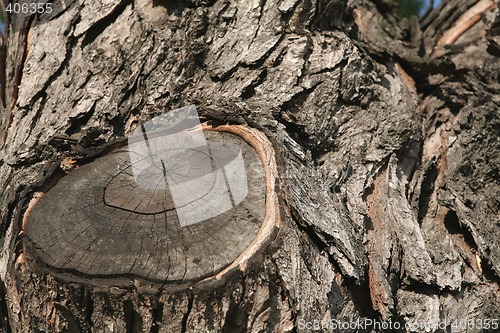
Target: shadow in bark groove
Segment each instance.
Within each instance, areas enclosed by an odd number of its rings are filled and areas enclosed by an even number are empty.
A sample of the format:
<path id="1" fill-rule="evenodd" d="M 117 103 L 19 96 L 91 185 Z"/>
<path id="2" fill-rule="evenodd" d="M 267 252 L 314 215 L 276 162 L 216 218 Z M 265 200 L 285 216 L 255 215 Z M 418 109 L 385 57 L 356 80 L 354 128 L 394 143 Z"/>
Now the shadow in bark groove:
<path id="1" fill-rule="evenodd" d="M 121 2 L 108 16 L 104 17 L 86 31 L 85 36 L 82 41 L 81 46 L 82 50 L 86 46 L 94 42 L 96 38 L 104 32 L 106 28 L 112 25 L 116 20 L 123 12 L 127 6 L 133 3 L 131 0 L 122 0 Z"/>
<path id="2" fill-rule="evenodd" d="M 449 210 L 444 218 L 444 224 L 446 228 L 451 235 L 460 235 L 468 246 L 476 252 L 478 248 L 473 236 L 468 228 L 460 223 L 459 219 L 455 211 Z"/>
<path id="3" fill-rule="evenodd" d="M 152 310 L 153 316 L 152 321 L 152 325 L 150 329 L 150 333 L 158 333 L 160 328 L 160 327 L 163 317 L 164 302 L 156 302 L 155 303 Z"/>
<path id="4" fill-rule="evenodd" d="M 188 296 L 188 304 L 187 309 L 185 313 L 182 318 L 181 325 L 181 333 L 186 333 L 187 331 L 187 323 L 189 316 L 191 313 L 193 306 L 194 295 L 193 294 L 190 290 L 187 296 Z"/>
<path id="5" fill-rule="evenodd" d="M 470 229 L 466 225 L 461 223 L 459 218 L 454 210 L 449 210 L 446 214 L 444 218 L 444 224 L 450 235 L 454 235 L 462 239 L 471 252 L 478 257 L 480 262 L 477 262 L 478 267 L 484 278 L 489 281 L 494 282 L 498 285 L 500 285 L 500 279 L 495 273 L 491 264 L 487 258 L 480 257 L 479 249 L 472 233 Z"/>
<path id="6" fill-rule="evenodd" d="M 438 171 L 434 162 L 426 170 L 424 175 L 418 200 L 418 214 L 417 219 L 419 224 L 421 224 L 426 215 L 428 211 L 431 199 L 431 195 L 435 189 L 434 184 L 438 175 Z"/>
<path id="7" fill-rule="evenodd" d="M 124 303 L 124 316 L 126 329 L 126 333 L 131 333 L 142 332 L 142 319 L 140 315 L 135 311 L 133 303 L 131 299 L 129 297 Z"/>
<path id="8" fill-rule="evenodd" d="M 8 314 L 8 308 L 6 296 L 6 288 L 4 283 L 0 278 L 0 331 L 7 333 L 11 333 L 11 328 L 8 319 L 9 315 Z"/>

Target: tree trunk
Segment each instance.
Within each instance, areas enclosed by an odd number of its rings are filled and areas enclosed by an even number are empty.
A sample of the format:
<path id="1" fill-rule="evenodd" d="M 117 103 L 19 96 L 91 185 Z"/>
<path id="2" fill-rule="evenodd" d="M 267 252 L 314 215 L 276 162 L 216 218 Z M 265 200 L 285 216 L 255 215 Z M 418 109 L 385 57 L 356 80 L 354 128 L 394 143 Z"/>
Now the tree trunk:
<path id="1" fill-rule="evenodd" d="M 0 104 L 1 311 L 0 331 L 7 332 L 277 332 L 341 331 L 352 332 L 409 331 L 495 332 L 500 323 L 500 252 L 499 191 L 500 17 L 496 0 L 447 0 L 420 20 L 394 18 L 389 1 L 343 0 L 193 1 L 154 0 L 150 1 L 67 1 L 62 6 L 55 0 L 52 14 L 10 15 L 7 25 L 4 82 L 5 103 Z M 276 155 L 281 222 L 250 261 L 211 283 L 167 283 L 152 289 L 135 272 L 124 277 L 131 283 L 122 285 L 111 275 L 54 274 L 26 244 L 25 227 L 37 199 L 71 168 L 87 163 L 105 147 L 128 136 L 132 128 L 160 114 L 193 103 L 202 117 L 214 124 L 238 124 L 266 135 Z"/>

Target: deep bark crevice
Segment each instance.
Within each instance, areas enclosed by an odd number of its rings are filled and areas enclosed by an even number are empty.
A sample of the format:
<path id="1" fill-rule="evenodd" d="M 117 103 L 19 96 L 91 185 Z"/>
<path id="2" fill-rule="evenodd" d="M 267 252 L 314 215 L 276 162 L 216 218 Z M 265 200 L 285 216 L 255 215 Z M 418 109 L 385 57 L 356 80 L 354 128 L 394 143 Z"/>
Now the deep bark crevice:
<path id="1" fill-rule="evenodd" d="M 266 68 L 264 68 L 259 74 L 256 80 L 252 81 L 248 86 L 244 88 L 240 96 L 243 99 L 248 99 L 254 96 L 255 94 L 255 88 L 257 87 L 265 81 L 268 74 L 268 72 Z"/>
<path id="2" fill-rule="evenodd" d="M 108 15 L 102 18 L 93 25 L 86 31 L 83 39 L 80 46 L 83 50 L 87 45 L 94 43 L 97 37 L 98 37 L 104 32 L 106 28 L 113 24 L 116 20 L 123 12 L 127 6 L 132 5 L 133 1 L 131 0 L 121 0 L 119 4 L 115 8 L 112 12 Z"/>
<path id="3" fill-rule="evenodd" d="M 9 321 L 9 309 L 7 297 L 5 288 L 6 288 L 4 283 L 0 279 L 0 330 L 3 332 L 7 333 L 11 333 L 12 332 L 11 327 Z"/>
<path id="4" fill-rule="evenodd" d="M 435 182 L 438 175 L 438 171 L 434 163 L 432 163 L 425 169 L 421 185 L 420 192 L 418 195 L 418 213 L 417 217 L 420 224 L 428 212 L 429 206 L 431 200 L 432 194 L 435 190 Z"/>
<path id="5" fill-rule="evenodd" d="M 152 310 L 153 314 L 152 323 L 149 333 L 158 333 L 162 322 L 163 318 L 164 303 L 159 301 L 154 303 L 155 304 Z"/>
<path id="6" fill-rule="evenodd" d="M 130 298 L 129 298 L 123 302 L 123 310 L 125 322 L 126 333 L 132 333 L 141 332 L 142 330 L 142 319 L 141 317 L 134 308 L 134 304 Z"/>
<path id="7" fill-rule="evenodd" d="M 446 228 L 451 235 L 458 235 L 462 237 L 467 245 L 475 252 L 479 249 L 470 230 L 464 225 L 460 221 L 455 211 L 449 210 L 446 214 L 443 221 Z"/>
<path id="8" fill-rule="evenodd" d="M 186 333 L 187 331 L 188 333 L 187 328 L 188 319 L 191 314 L 193 307 L 194 296 L 191 290 L 187 293 L 188 301 L 188 302 L 186 310 L 182 317 L 180 331 L 182 333 Z"/>

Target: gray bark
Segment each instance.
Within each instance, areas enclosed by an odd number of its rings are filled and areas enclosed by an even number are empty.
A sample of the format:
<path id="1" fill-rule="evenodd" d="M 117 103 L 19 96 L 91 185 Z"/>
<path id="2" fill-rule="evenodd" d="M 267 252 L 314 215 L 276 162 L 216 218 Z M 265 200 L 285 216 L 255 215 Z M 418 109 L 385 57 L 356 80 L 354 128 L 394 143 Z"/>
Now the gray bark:
<path id="1" fill-rule="evenodd" d="M 18 332 L 307 332 L 312 325 L 334 332 L 331 320 L 346 322 L 369 319 L 414 324 L 427 324 L 433 332 L 438 324 L 447 322 L 447 331 L 465 331 L 451 325 L 464 325 L 466 319 L 479 320 L 468 332 L 496 331 L 479 326 L 486 319 L 500 319 L 499 174 L 499 16 L 497 1 L 446 1 L 419 22 L 413 19 L 396 20 L 385 1 L 342 0 L 194 1 L 78 1 L 58 8 L 50 15 L 10 17 L 6 35 L 5 106 L 0 104 L 0 204 L 1 274 L 0 331 Z M 189 104 L 196 104 L 204 118 L 221 123 L 240 123 L 260 130 L 272 141 L 277 155 L 281 217 L 280 229 L 254 256 L 245 269 L 231 271 L 222 280 L 190 285 L 167 284 L 155 290 L 142 282 L 123 287 L 109 278 L 96 284 L 93 276 L 78 280 L 51 273 L 23 244 L 23 217 L 36 193 L 48 190 L 55 174 L 63 175 L 64 160 L 83 166 L 95 152 L 126 136 L 130 128 L 159 114 Z M 359 327 L 350 331 L 368 332 L 380 329 Z M 424 331 L 412 325 L 407 331 Z"/>

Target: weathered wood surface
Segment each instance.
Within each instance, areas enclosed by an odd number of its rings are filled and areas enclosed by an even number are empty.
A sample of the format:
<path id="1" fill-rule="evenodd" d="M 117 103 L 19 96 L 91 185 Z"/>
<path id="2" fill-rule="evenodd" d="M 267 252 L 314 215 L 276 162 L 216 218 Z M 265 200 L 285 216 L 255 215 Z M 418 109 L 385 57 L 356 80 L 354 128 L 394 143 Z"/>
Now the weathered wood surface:
<path id="1" fill-rule="evenodd" d="M 132 142 L 72 171 L 47 192 L 30 213 L 26 228 L 27 239 L 37 259 L 58 270 L 83 274 L 87 276 L 122 278 L 140 278 L 159 283 L 196 281 L 216 274 L 235 260 L 256 237 L 265 215 L 266 183 L 264 169 L 257 154 L 249 144 L 230 133 L 207 131 L 205 135 L 207 142 L 205 146 L 174 148 L 175 135 L 151 137 L 152 133 L 148 133 L 148 143 L 153 151 L 146 151 Z M 130 161 L 136 155 L 140 156 L 139 160 Z M 141 170 L 132 170 L 136 166 Z"/>
<path id="2" fill-rule="evenodd" d="M 0 307 L 5 331 L 144 332 L 308 332 L 301 324 L 319 322 L 327 326 L 331 319 L 352 322 L 368 318 L 413 324 L 426 323 L 431 328 L 446 320 L 449 330 L 454 320 L 498 318 L 500 259 L 498 212 L 499 118 L 499 13 L 497 1 L 445 1 L 418 24 L 413 20 L 397 21 L 382 1 L 164 1 L 76 1 L 52 19 L 12 18 L 7 35 L 6 108 L 1 108 L 0 197 L 3 244 L 1 262 L 4 300 Z M 24 262 L 19 232 L 24 211 L 58 158 L 87 159 L 87 153 L 127 134 L 130 128 L 159 114 L 191 103 L 198 105 L 203 117 L 260 128 L 274 143 L 280 161 L 282 228 L 270 244 L 255 252 L 247 270 L 237 270 L 218 283 L 148 293 L 145 285 L 122 289 L 110 283 L 99 288 L 64 280 L 32 269 Z M 477 327 L 467 332 L 488 331 Z"/>

